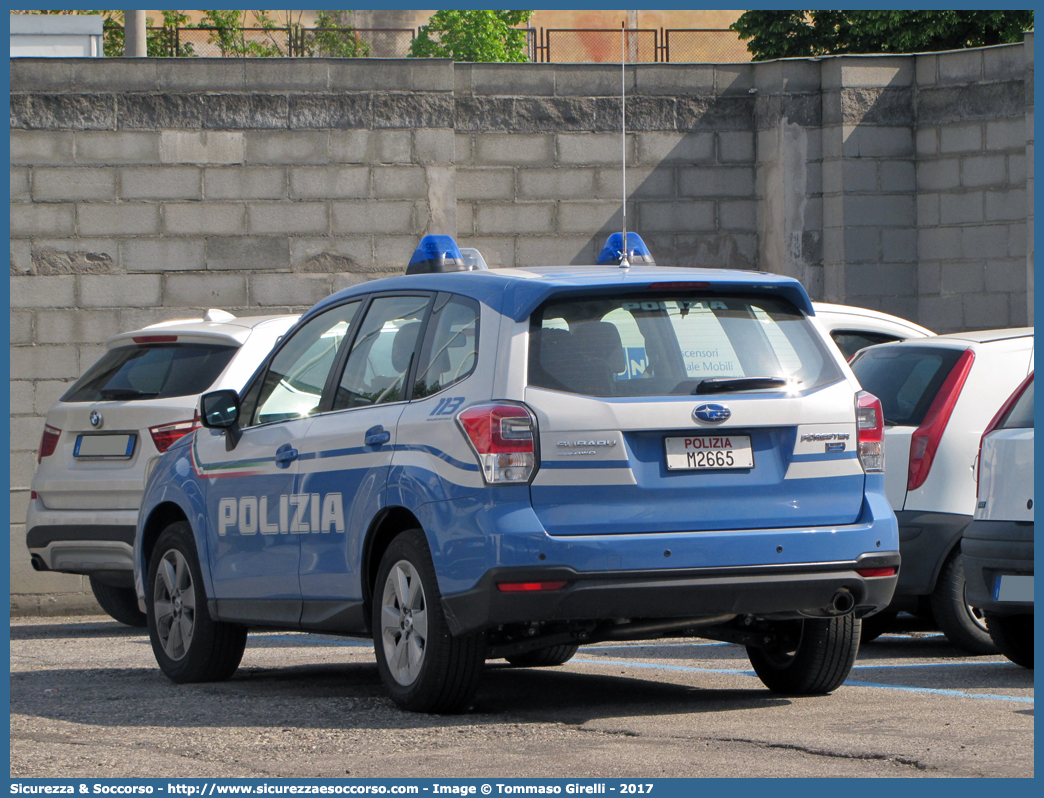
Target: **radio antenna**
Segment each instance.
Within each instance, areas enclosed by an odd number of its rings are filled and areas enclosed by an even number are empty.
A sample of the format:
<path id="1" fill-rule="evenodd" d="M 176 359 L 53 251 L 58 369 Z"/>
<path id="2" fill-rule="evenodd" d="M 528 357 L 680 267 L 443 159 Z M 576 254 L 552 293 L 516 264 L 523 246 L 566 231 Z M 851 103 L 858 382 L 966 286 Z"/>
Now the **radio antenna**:
<path id="1" fill-rule="evenodd" d="M 622 251 L 619 267 L 625 269 L 631 268 L 628 257 L 626 215 L 626 118 L 625 114 L 626 96 L 626 74 L 625 70 L 626 60 L 626 22 L 621 22 L 621 113 L 622 145 L 622 184 L 623 188 L 622 197 Z"/>

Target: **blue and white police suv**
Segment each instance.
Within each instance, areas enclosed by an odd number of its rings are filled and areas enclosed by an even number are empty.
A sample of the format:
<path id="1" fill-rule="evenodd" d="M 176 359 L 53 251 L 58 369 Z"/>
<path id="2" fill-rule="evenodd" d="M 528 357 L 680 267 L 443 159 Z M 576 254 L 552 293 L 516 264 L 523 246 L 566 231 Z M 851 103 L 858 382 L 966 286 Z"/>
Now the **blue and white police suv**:
<path id="1" fill-rule="evenodd" d="M 586 643 L 693 635 L 745 645 L 757 675 L 773 691 L 796 694 L 828 693 L 845 681 L 857 653 L 861 618 L 888 605 L 900 565 L 896 521 L 884 494 L 881 405 L 858 384 L 839 352 L 813 323 L 810 297 L 794 279 L 764 273 L 656 267 L 637 234 L 627 236 L 630 268 L 620 268 L 622 234 L 611 236 L 599 265 L 497 270 L 444 236 L 425 237 L 405 274 L 340 290 L 312 308 L 284 338 L 241 392 L 218 390 L 200 398 L 201 429 L 175 443 L 154 470 L 144 495 L 134 552 L 136 586 L 160 668 L 176 683 L 228 679 L 238 667 L 249 628 L 306 630 L 373 638 L 380 675 L 396 704 L 413 711 L 459 712 L 473 699 L 486 659 L 503 658 L 518 666 L 560 665 Z"/>

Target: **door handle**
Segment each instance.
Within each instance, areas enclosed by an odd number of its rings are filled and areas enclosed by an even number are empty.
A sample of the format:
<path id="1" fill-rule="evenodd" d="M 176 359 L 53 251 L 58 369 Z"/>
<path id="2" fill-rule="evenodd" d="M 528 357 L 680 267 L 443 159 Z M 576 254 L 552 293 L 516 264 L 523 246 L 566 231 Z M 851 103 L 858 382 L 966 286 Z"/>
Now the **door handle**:
<path id="1" fill-rule="evenodd" d="M 289 467 L 290 463 L 297 459 L 299 455 L 298 451 L 287 443 L 276 450 L 275 459 L 276 466 L 280 468 L 285 468 Z"/>
<path id="2" fill-rule="evenodd" d="M 377 447 L 390 441 L 391 436 L 389 431 L 385 430 L 380 424 L 366 431 L 364 441 L 367 446 Z"/>

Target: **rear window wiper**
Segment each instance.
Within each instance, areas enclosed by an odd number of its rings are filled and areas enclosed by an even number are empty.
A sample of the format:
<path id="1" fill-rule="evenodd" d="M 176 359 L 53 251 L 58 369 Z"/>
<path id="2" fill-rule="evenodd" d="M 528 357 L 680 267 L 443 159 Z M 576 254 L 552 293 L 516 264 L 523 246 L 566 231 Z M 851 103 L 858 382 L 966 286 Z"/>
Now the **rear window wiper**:
<path id="1" fill-rule="evenodd" d="M 779 377 L 720 377 L 704 379 L 691 393 L 691 395 L 709 394 L 739 391 L 779 388 L 794 384 L 791 380 Z"/>
<path id="2" fill-rule="evenodd" d="M 131 399 L 153 397 L 158 396 L 159 392 L 148 392 L 135 389 L 121 389 L 115 388 L 113 389 L 100 389 L 99 394 L 105 399 Z"/>

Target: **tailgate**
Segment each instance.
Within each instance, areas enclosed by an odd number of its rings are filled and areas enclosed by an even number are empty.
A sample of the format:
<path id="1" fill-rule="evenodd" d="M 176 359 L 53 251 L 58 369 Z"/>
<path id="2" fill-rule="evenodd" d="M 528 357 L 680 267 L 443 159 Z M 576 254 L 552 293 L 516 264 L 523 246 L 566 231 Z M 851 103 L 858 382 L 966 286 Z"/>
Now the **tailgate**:
<path id="1" fill-rule="evenodd" d="M 816 391 L 786 397 L 775 391 L 711 397 L 596 398 L 528 388 L 525 400 L 537 415 L 540 438 L 540 469 L 530 489 L 534 509 L 550 535 L 571 535 L 808 527 L 850 524 L 858 518 L 862 508 L 864 476 L 857 454 L 852 388 L 844 381 Z M 700 467 L 698 462 L 675 457 L 669 469 L 667 438 L 700 442 L 695 446 L 721 452 L 734 451 L 741 467 L 731 467 L 720 457 L 723 467 Z M 728 406 L 731 416 L 721 424 L 694 419 L 693 410 L 711 400 Z M 741 452 L 749 444 L 750 468 Z"/>

